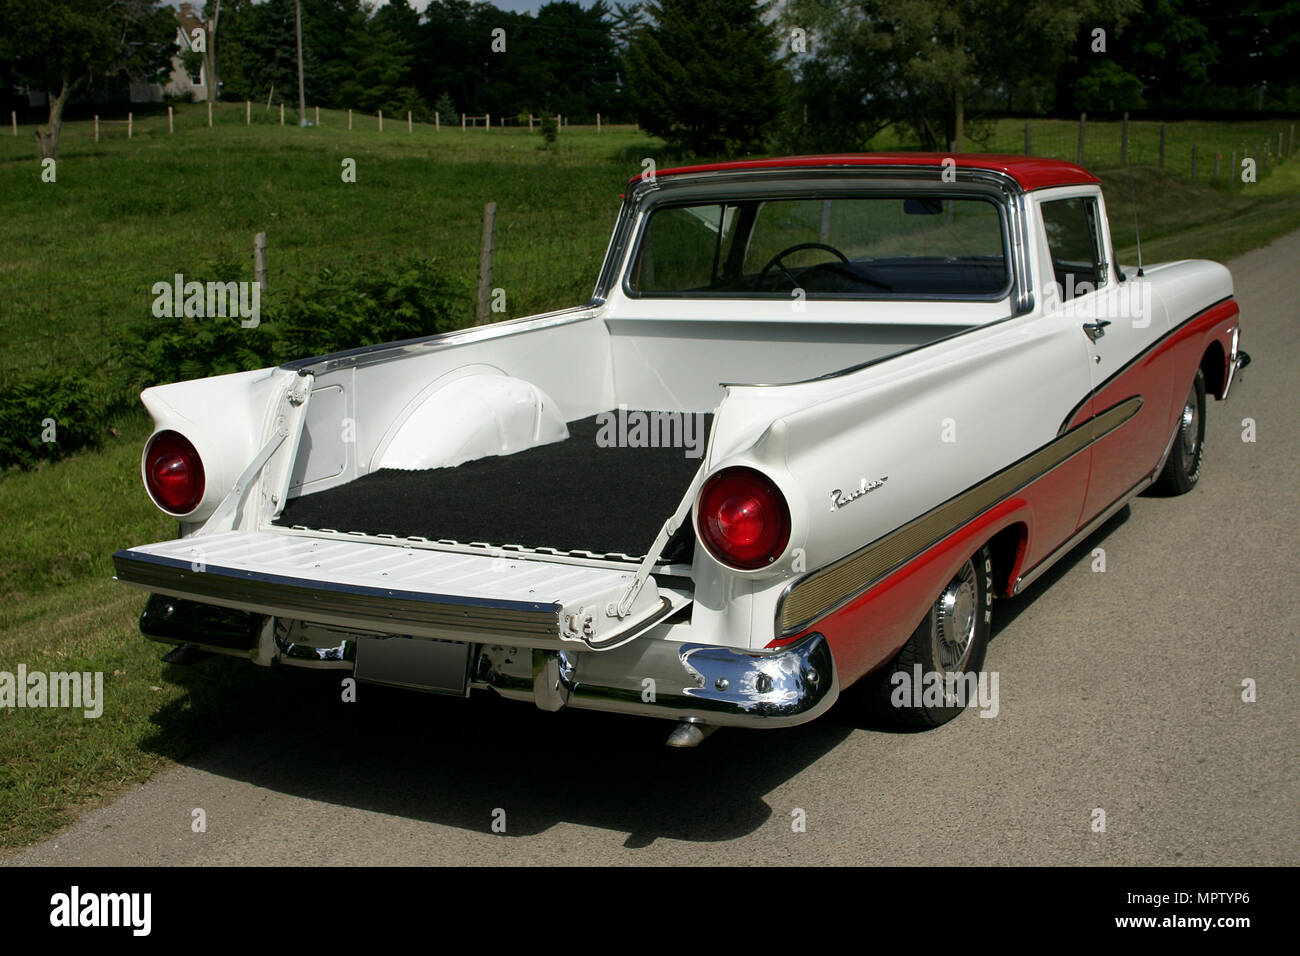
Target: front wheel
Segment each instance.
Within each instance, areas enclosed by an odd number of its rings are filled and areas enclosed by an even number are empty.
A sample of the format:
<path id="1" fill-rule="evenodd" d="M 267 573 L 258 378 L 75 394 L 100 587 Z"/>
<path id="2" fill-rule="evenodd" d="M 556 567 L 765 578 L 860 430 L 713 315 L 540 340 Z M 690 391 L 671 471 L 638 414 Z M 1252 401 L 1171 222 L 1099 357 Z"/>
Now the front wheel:
<path id="1" fill-rule="evenodd" d="M 956 717 L 972 699 L 970 691 L 977 684 L 989 641 L 993 587 L 993 571 L 990 551 L 986 546 L 966 561 L 944 588 L 905 645 L 890 663 L 865 679 L 867 704 L 872 716 L 894 725 L 915 728 L 936 727 Z"/>
<path id="2" fill-rule="evenodd" d="M 1198 368 L 1191 388 L 1182 409 L 1170 452 L 1164 468 L 1153 487 L 1156 492 L 1168 495 L 1184 494 L 1192 489 L 1198 481 L 1204 456 L 1205 408 L 1206 390 L 1204 372 Z"/>

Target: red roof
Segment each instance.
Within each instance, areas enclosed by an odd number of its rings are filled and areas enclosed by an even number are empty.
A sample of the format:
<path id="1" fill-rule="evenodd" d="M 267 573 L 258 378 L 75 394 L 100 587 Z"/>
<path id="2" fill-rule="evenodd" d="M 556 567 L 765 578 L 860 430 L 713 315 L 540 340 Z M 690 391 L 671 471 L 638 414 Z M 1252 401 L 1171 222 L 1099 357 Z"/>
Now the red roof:
<path id="1" fill-rule="evenodd" d="M 953 158 L 957 167 L 994 171 L 1007 174 L 1025 190 L 1070 185 L 1101 183 L 1100 179 L 1078 165 L 1065 161 L 1031 156 L 965 153 L 949 154 L 934 152 L 898 152 L 894 153 L 867 153 L 802 156 L 714 163 L 657 170 L 656 177 L 715 171 L 867 166 L 917 166 L 940 168 L 944 159 Z M 643 172 L 629 181 L 629 187 L 647 176 Z"/>

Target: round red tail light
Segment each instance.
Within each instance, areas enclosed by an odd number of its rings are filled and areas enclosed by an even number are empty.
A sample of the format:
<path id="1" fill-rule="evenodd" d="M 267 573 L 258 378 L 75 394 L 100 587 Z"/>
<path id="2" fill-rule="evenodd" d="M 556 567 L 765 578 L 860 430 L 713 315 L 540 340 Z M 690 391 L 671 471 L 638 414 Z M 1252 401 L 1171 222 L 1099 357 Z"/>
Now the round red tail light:
<path id="1" fill-rule="evenodd" d="M 782 554 L 789 540 L 791 525 L 789 508 L 779 489 L 768 477 L 749 467 L 735 466 L 718 472 L 706 481 L 699 498 L 697 516 L 698 533 L 702 541 L 719 561 L 741 570 L 752 570 L 765 567 Z"/>
<path id="2" fill-rule="evenodd" d="M 205 477 L 202 462 L 192 443 L 177 431 L 164 430 L 153 436 L 146 448 L 143 464 L 144 479 L 147 489 L 154 500 L 164 510 L 179 515 L 187 514 L 195 509 L 202 498 L 205 488 Z"/>

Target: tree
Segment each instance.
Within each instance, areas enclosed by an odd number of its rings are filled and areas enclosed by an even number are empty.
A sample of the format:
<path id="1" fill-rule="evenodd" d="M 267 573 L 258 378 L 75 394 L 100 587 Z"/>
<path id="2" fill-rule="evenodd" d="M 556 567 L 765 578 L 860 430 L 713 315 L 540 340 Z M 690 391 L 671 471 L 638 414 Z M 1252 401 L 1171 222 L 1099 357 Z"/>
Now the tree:
<path id="1" fill-rule="evenodd" d="M 1206 104 L 1211 69 L 1219 57 L 1215 31 L 1189 0 L 1143 0 L 1141 13 L 1124 22 L 1087 25 L 1078 37 L 1076 61 L 1081 72 L 1075 77 L 1067 68 L 1063 85 L 1075 90 L 1074 104 L 1077 108 L 1123 110 L 1149 105 L 1158 108 L 1195 108 Z M 1105 52 L 1096 52 L 1090 28 L 1102 27 L 1106 32 Z"/>
<path id="2" fill-rule="evenodd" d="M 48 121 L 35 130 L 38 158 L 57 158 L 63 111 L 74 90 L 123 75 L 135 80 L 158 80 L 164 75 L 177 48 L 174 42 L 176 22 L 172 9 L 158 6 L 158 0 L 120 0 L 114 4 L 97 0 L 0 0 L 0 61 L 7 62 L 7 71 L 18 82 L 47 91 L 49 102 Z"/>
<path id="3" fill-rule="evenodd" d="M 455 104 L 448 93 L 444 91 L 437 99 L 434 109 L 438 116 L 440 123 L 450 127 L 458 124 L 459 118 Z"/>
<path id="4" fill-rule="evenodd" d="M 641 127 L 699 156 L 747 152 L 761 147 L 771 126 L 783 92 L 784 76 L 776 58 L 778 42 L 774 30 L 762 20 L 766 5 L 758 0 L 653 0 L 644 7 L 650 21 L 635 32 L 624 56 L 630 96 Z"/>
<path id="5" fill-rule="evenodd" d="M 885 119 L 909 128 L 924 149 L 960 147 L 969 136 L 971 104 L 987 107 L 1023 96 L 1034 111 L 1045 109 L 1054 96 L 1054 81 L 1062 63 L 1072 56 L 1074 41 L 1085 23 L 1119 19 L 1137 0 L 1083 0 L 1063 7 L 1054 0 L 851 0 L 846 6 L 831 0 L 793 0 L 786 13 L 786 23 L 807 29 L 817 71 L 801 70 L 801 82 L 807 74 L 835 90 L 850 90 L 860 97 L 860 121 L 867 129 Z"/>

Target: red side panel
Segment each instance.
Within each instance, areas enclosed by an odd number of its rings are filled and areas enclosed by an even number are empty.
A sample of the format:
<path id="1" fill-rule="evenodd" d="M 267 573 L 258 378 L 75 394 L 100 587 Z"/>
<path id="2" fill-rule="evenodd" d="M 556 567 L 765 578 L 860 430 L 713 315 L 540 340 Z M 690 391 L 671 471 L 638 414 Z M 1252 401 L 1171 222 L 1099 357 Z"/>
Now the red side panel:
<path id="1" fill-rule="evenodd" d="M 935 598 L 974 550 L 1002 529 L 1021 522 L 1032 526 L 1032 509 L 1023 497 L 1017 496 L 1002 503 L 937 544 L 845 606 L 822 619 L 804 633 L 819 632 L 825 635 L 832 650 L 842 684 L 846 686 L 874 669 L 894 655 L 915 629 Z M 799 639 L 802 634 L 769 643 L 768 647 L 777 647 Z"/>
<path id="2" fill-rule="evenodd" d="M 1149 473 L 1166 447 L 1204 352 L 1216 335 L 1226 335 L 1229 339 L 1240 308 L 1230 298 L 1184 323 L 1138 360 L 1104 384 L 1092 399 L 1091 414 L 1098 414 L 1134 395 L 1143 397 L 1144 405 L 1133 419 L 1093 445 L 1092 467 L 1082 524 L 1093 518 Z"/>

